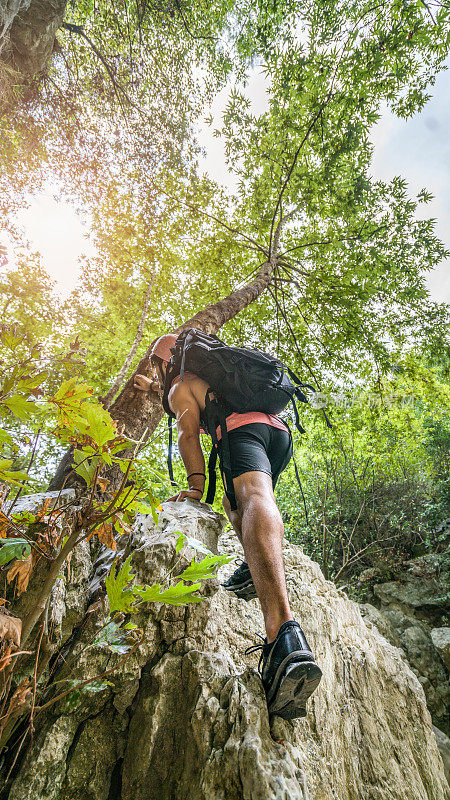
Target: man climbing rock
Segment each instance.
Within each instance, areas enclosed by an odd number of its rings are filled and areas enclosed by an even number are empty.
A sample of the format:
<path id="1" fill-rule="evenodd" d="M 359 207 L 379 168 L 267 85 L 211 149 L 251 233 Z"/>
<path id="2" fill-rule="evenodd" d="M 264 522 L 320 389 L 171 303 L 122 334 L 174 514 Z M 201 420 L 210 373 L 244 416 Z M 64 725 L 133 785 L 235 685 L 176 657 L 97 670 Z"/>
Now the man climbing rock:
<path id="1" fill-rule="evenodd" d="M 246 559 L 223 586 L 246 600 L 257 596 L 261 605 L 266 631 L 264 643 L 248 650 L 262 649 L 259 668 L 267 699 L 269 713 L 288 719 L 305 716 L 307 699 L 319 684 L 322 675 L 299 623 L 293 619 L 288 599 L 282 551 L 284 527 L 273 493 L 278 478 L 292 457 L 292 438 L 286 425 L 277 416 L 254 411 L 226 415 L 226 432 L 221 425 L 212 435 L 216 441 L 225 488 L 223 503 L 224 509 L 243 546 Z M 178 446 L 187 474 L 188 489 L 178 492 L 171 500 L 180 501 L 186 498 L 200 501 L 204 494 L 206 479 L 204 458 L 200 442 L 201 428 L 207 429 L 207 407 L 210 402 L 211 390 L 208 382 L 192 372 L 184 371 L 184 363 L 178 374 L 166 373 L 178 337 L 172 333 L 158 338 L 152 348 L 151 362 L 155 369 L 157 381 L 139 374 L 135 376 L 135 387 L 143 391 L 162 389 L 166 385 L 167 405 L 177 422 Z M 225 448 L 222 433 L 227 437 L 227 449 L 231 469 L 226 477 L 223 466 Z"/>

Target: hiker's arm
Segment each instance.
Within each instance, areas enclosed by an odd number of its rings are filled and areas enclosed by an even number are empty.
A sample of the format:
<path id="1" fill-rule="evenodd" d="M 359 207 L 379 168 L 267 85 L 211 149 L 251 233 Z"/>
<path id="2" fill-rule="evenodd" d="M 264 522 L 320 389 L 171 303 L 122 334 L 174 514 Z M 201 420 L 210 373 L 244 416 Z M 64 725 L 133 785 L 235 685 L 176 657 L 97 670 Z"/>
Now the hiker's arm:
<path id="1" fill-rule="evenodd" d="M 150 377 L 140 374 L 135 374 L 133 382 L 133 387 L 142 391 L 147 392 L 151 390 L 155 392 L 161 392 L 161 386 L 158 380 L 154 377 L 148 378 Z"/>
<path id="2" fill-rule="evenodd" d="M 169 394 L 169 405 L 176 417 L 178 436 L 178 446 L 187 474 L 193 476 L 189 480 L 190 490 L 182 491 L 170 499 L 179 500 L 186 498 L 201 500 L 206 480 L 204 476 L 205 470 L 205 462 L 200 443 L 200 410 L 197 402 L 185 383 L 179 382 L 173 386 Z"/>

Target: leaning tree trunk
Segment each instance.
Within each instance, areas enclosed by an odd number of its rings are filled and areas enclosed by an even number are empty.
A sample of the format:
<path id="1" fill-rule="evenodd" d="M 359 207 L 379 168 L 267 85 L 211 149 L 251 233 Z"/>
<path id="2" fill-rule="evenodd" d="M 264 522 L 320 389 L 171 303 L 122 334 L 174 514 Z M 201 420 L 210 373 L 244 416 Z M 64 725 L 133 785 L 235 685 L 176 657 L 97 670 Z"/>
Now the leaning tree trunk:
<path id="1" fill-rule="evenodd" d="M 1 4 L 0 15 L 0 116 L 19 102 L 46 70 L 54 50 L 56 34 L 61 25 L 65 13 L 67 0 L 11 0 Z"/>
<path id="2" fill-rule="evenodd" d="M 157 393 L 151 392 L 147 393 L 134 389 L 134 374 L 138 373 L 146 375 L 150 373 L 150 351 L 149 349 L 109 410 L 112 418 L 117 420 L 119 426 L 123 426 L 126 434 L 136 441 L 148 439 L 156 428 L 163 414 L 161 399 Z M 221 327 L 258 298 L 270 283 L 275 263 L 274 257 L 262 265 L 255 279 L 213 305 L 209 306 L 175 329 L 173 333 L 180 333 L 187 328 L 194 327 L 210 334 L 216 333 Z M 69 477 L 72 467 L 72 453 L 70 449 L 64 456 L 48 488 L 51 491 L 60 489 L 63 485 L 76 487 L 79 480 L 75 473 Z M 107 474 L 112 486 L 123 477 L 118 468 L 111 468 Z"/>

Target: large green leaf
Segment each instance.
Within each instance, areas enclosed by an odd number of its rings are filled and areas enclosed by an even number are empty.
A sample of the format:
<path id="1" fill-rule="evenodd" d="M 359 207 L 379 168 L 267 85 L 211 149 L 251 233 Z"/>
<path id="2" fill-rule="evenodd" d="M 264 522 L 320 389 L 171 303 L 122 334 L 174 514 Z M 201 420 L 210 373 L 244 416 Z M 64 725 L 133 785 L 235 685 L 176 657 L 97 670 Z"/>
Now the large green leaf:
<path id="1" fill-rule="evenodd" d="M 202 580 L 206 580 L 212 577 L 216 569 L 221 566 L 232 561 L 232 557 L 224 555 L 217 556 L 213 555 L 209 555 L 199 562 L 194 561 L 178 576 L 184 580 L 195 581 Z"/>
<path id="2" fill-rule="evenodd" d="M 92 438 L 99 447 L 103 447 L 102 446 L 116 437 L 115 427 L 110 415 L 102 406 L 84 402 L 80 407 L 80 413 L 83 417 L 86 424 L 86 428 L 85 432 Z"/>
<path id="3" fill-rule="evenodd" d="M 30 555 L 31 549 L 29 542 L 21 538 L 16 538 L 12 539 L 8 539 L 0 540 L 0 542 L 3 542 L 0 547 L 0 566 L 5 564 L 14 559 L 25 560 Z"/>
<path id="4" fill-rule="evenodd" d="M 105 579 L 105 583 L 109 602 L 110 612 L 112 615 L 115 611 L 128 613 L 134 610 L 133 602 L 135 598 L 133 590 L 128 587 L 135 575 L 131 573 L 130 561 L 131 563 L 131 554 L 116 574 L 117 562 L 115 561 L 112 566 L 109 574 Z"/>
<path id="5" fill-rule="evenodd" d="M 203 598 L 195 594 L 201 587 L 200 582 L 189 586 L 180 581 L 180 582 L 171 586 L 163 591 L 160 584 L 156 584 L 152 586 L 142 587 L 136 587 L 134 591 L 143 601 L 150 602 L 158 602 L 176 605 L 184 605 L 190 603 L 199 603 Z"/>
<path id="6" fill-rule="evenodd" d="M 83 478 L 86 482 L 87 486 L 91 486 L 96 470 L 96 459 L 89 459 L 84 451 L 78 450 L 74 450 L 73 453 L 74 466 L 75 472 Z"/>
<path id="7" fill-rule="evenodd" d="M 1 402 L 9 409 L 13 414 L 20 419 L 28 420 L 37 411 L 36 406 L 34 403 L 27 400 L 21 395 L 15 395 Z"/>

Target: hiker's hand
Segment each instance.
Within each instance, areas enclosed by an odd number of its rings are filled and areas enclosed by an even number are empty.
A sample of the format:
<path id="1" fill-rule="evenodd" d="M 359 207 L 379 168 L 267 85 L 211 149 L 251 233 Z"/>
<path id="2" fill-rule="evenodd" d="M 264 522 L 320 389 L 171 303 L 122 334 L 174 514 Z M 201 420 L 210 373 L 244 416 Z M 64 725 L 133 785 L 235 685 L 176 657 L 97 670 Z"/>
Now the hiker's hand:
<path id="1" fill-rule="evenodd" d="M 141 374 L 136 374 L 134 377 L 134 388 L 147 392 L 151 390 L 151 391 L 160 392 L 161 388 L 159 381 L 154 378 L 149 378 Z"/>
<path id="2" fill-rule="evenodd" d="M 201 501 L 203 494 L 199 489 L 194 489 L 190 490 L 184 490 L 180 492 L 176 495 L 168 499 L 168 501 L 173 501 L 177 502 L 186 499 L 190 499 L 194 500 Z"/>

